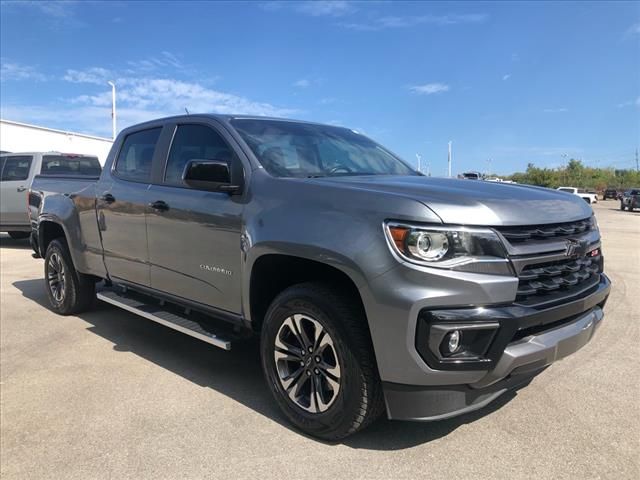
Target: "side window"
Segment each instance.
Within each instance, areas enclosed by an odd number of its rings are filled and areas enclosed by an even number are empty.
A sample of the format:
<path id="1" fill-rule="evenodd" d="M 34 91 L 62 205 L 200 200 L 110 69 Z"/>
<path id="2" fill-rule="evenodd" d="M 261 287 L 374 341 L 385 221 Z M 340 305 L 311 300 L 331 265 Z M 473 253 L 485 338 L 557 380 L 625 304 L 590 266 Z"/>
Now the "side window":
<path id="1" fill-rule="evenodd" d="M 120 177 L 126 180 L 145 182 L 150 181 L 152 161 L 155 148 L 162 129 L 160 127 L 133 133 L 126 137 L 116 162 L 115 171 Z"/>
<path id="2" fill-rule="evenodd" d="M 174 137 L 167 162 L 164 182 L 177 185 L 183 185 L 182 180 L 183 171 L 187 163 L 191 160 L 220 160 L 229 163 L 233 160 L 234 154 L 232 150 L 221 136 L 214 130 L 210 127 L 203 125 L 192 125 L 179 125 Z"/>
<path id="3" fill-rule="evenodd" d="M 3 158 L 2 172 L 1 173 L 0 181 L 16 181 L 25 180 L 28 178 L 32 159 L 30 156 L 9 156 Z"/>

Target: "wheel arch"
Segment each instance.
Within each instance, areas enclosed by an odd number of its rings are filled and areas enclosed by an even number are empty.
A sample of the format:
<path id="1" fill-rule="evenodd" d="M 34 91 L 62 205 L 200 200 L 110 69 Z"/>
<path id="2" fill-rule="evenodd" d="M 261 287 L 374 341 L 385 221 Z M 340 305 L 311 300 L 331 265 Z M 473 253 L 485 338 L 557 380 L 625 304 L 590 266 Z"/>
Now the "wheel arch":
<path id="1" fill-rule="evenodd" d="M 270 304 L 277 295 L 288 287 L 301 283 L 314 281 L 333 286 L 352 298 L 358 305 L 366 317 L 362 297 L 358 288 L 364 283 L 364 277 L 355 266 L 339 260 L 334 254 L 328 258 L 326 252 L 320 255 L 295 255 L 278 250 L 269 249 L 255 256 L 247 267 L 247 272 L 244 290 L 247 294 L 243 297 L 243 305 L 245 316 L 250 322 L 253 329 L 259 332 L 265 315 Z"/>

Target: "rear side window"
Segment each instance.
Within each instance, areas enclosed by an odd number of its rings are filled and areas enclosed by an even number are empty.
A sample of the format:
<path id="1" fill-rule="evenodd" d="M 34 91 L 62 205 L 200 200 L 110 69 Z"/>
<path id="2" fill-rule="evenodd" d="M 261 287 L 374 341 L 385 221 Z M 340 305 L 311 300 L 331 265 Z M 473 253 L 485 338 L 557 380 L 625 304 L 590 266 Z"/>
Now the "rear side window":
<path id="1" fill-rule="evenodd" d="M 44 155 L 42 161 L 41 174 L 46 175 L 69 175 L 92 176 L 99 176 L 101 172 L 101 165 L 96 157 L 72 155 Z"/>
<path id="2" fill-rule="evenodd" d="M 161 127 L 156 128 L 133 133 L 126 137 L 116 162 L 115 171 L 118 176 L 126 180 L 145 182 L 150 181 L 152 162 L 156 145 L 161 132 Z"/>
<path id="3" fill-rule="evenodd" d="M 230 164 L 234 156 L 233 152 L 221 136 L 216 131 L 209 127 L 204 125 L 179 125 L 175 134 L 170 151 L 165 173 L 165 182 L 178 185 L 182 185 L 182 177 L 183 171 L 187 163 L 191 160 L 219 160 L 224 161 Z"/>
<path id="4" fill-rule="evenodd" d="M 2 168 L 0 176 L 0 181 L 16 181 L 25 180 L 28 178 L 32 160 L 32 156 L 8 156 L 2 158 Z"/>

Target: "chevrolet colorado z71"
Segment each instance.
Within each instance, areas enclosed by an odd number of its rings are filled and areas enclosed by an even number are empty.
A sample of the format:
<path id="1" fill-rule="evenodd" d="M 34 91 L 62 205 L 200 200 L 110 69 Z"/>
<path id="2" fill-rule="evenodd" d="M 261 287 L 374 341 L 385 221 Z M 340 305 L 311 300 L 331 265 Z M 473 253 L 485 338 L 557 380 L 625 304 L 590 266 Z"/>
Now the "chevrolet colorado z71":
<path id="1" fill-rule="evenodd" d="M 99 178 L 35 177 L 29 197 L 33 249 L 44 259 L 45 286 L 52 308 L 61 314 L 74 314 L 88 308 L 96 298 L 227 350 L 245 335 L 259 335 L 262 366 L 270 391 L 287 418 L 304 432 L 325 439 L 340 439 L 361 429 L 385 411 L 389 419 L 439 420 L 479 409 L 508 390 L 523 385 L 549 365 L 586 345 L 600 324 L 611 284 L 604 273 L 599 230 L 591 209 L 580 197 L 537 187 L 423 177 L 385 148 L 351 129 L 303 122 L 238 116 L 190 115 L 157 120 L 125 129 L 117 138 Z"/>

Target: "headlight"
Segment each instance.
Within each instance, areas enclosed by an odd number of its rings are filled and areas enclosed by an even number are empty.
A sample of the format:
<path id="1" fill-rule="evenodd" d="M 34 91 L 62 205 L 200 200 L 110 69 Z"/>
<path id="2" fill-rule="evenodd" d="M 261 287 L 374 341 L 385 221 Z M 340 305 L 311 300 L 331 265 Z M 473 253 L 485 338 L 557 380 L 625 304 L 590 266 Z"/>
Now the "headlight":
<path id="1" fill-rule="evenodd" d="M 417 264 L 440 268 L 479 273 L 507 275 L 515 275 L 507 258 L 506 251 L 499 237 L 493 230 L 485 228 L 426 226 L 411 225 L 392 222 L 386 222 L 385 227 L 385 232 L 392 250 L 403 259 Z"/>

